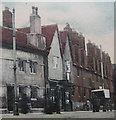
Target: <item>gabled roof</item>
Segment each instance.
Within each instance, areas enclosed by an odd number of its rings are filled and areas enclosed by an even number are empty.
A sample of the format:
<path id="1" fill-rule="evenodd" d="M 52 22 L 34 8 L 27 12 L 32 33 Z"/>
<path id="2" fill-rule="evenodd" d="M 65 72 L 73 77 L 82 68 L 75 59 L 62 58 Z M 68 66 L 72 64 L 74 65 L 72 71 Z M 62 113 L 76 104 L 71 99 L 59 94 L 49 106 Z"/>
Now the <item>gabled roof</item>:
<path id="1" fill-rule="evenodd" d="M 67 41 L 68 31 L 61 31 L 60 33 L 61 45 L 62 52 L 64 55 L 65 46 Z"/>
<path id="2" fill-rule="evenodd" d="M 55 24 L 51 25 L 42 26 L 42 33 L 45 38 L 46 36 L 46 45 L 48 49 L 50 48 L 53 38 L 54 35 L 57 29 L 57 25 Z M 28 34 L 30 33 L 30 27 L 25 28 L 17 29 L 17 30 L 25 33 Z"/>
<path id="3" fill-rule="evenodd" d="M 53 38 L 54 35 L 57 29 L 57 25 L 55 23 L 54 25 L 50 25 L 44 26 L 42 28 L 42 33 L 46 38 L 46 44 L 47 48 L 50 48 Z"/>

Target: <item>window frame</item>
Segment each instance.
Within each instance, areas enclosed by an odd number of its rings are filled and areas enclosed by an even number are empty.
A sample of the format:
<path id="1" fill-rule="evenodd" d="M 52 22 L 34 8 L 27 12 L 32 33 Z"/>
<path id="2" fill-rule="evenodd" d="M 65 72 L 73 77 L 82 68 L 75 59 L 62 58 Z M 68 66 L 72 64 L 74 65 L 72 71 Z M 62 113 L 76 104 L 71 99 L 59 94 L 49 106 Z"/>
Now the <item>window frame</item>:
<path id="1" fill-rule="evenodd" d="M 29 64 L 30 68 L 30 73 L 32 74 L 36 74 L 37 72 L 37 62 L 35 61 L 30 60 Z"/>
<path id="2" fill-rule="evenodd" d="M 26 60 L 22 59 L 19 59 L 18 63 L 19 71 L 24 72 L 26 72 Z"/>
<path id="3" fill-rule="evenodd" d="M 52 58 L 53 64 L 53 68 L 56 69 L 58 68 L 58 58 L 60 57 L 56 56 L 53 56 Z"/>

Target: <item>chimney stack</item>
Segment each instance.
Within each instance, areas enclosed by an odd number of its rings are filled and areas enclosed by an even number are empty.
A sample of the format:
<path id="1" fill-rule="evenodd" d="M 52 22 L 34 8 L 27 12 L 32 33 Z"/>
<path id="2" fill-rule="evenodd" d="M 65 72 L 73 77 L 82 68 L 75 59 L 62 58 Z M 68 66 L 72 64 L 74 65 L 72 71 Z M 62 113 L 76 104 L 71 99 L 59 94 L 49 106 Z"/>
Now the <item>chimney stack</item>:
<path id="1" fill-rule="evenodd" d="M 5 10 L 3 12 L 3 26 L 10 28 L 12 28 L 12 13 L 10 12 L 8 7 L 5 7 Z"/>
<path id="2" fill-rule="evenodd" d="M 32 13 L 30 17 L 30 32 L 33 33 L 41 34 L 41 18 L 38 14 L 38 8 L 33 6 L 32 9 Z"/>
<path id="3" fill-rule="evenodd" d="M 33 6 L 32 9 L 32 13 L 30 17 L 30 34 L 28 36 L 28 43 L 40 49 L 44 50 L 46 47 L 46 43 L 45 38 L 41 33 L 41 18 L 38 14 L 38 8 Z"/>

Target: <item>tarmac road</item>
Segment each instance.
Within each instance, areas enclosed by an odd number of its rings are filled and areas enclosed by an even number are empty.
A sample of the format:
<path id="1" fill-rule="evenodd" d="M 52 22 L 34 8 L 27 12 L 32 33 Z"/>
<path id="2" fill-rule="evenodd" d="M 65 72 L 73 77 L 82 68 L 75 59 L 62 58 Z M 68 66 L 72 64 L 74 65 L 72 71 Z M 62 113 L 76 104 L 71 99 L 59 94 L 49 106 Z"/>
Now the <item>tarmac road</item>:
<path id="1" fill-rule="evenodd" d="M 71 112 L 61 112 L 61 114 L 55 114 L 57 113 L 51 114 L 45 114 L 41 112 L 36 113 L 20 114 L 19 116 L 15 116 L 12 114 L 2 114 L 2 120 L 19 120 L 17 119 L 24 120 L 47 120 L 45 119 L 49 120 L 47 119 L 54 120 L 60 119 L 65 120 L 72 120 L 70 119 L 74 120 L 72 119 L 77 120 L 116 120 L 115 117 L 115 113 L 116 111 L 109 112 L 105 112 L 99 111 L 101 112 L 84 111 L 73 111 Z"/>

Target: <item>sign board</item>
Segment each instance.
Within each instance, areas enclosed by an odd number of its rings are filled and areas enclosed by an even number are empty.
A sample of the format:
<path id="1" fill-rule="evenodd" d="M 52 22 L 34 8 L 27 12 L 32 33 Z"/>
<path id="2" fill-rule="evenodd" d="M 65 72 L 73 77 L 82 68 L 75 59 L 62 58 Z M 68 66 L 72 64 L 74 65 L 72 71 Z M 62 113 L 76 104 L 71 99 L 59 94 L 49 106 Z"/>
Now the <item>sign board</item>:
<path id="1" fill-rule="evenodd" d="M 96 93 L 103 92 L 104 94 L 105 99 L 106 98 L 110 98 L 110 94 L 109 89 L 95 89 L 97 90 L 92 90 L 92 93 Z"/>

